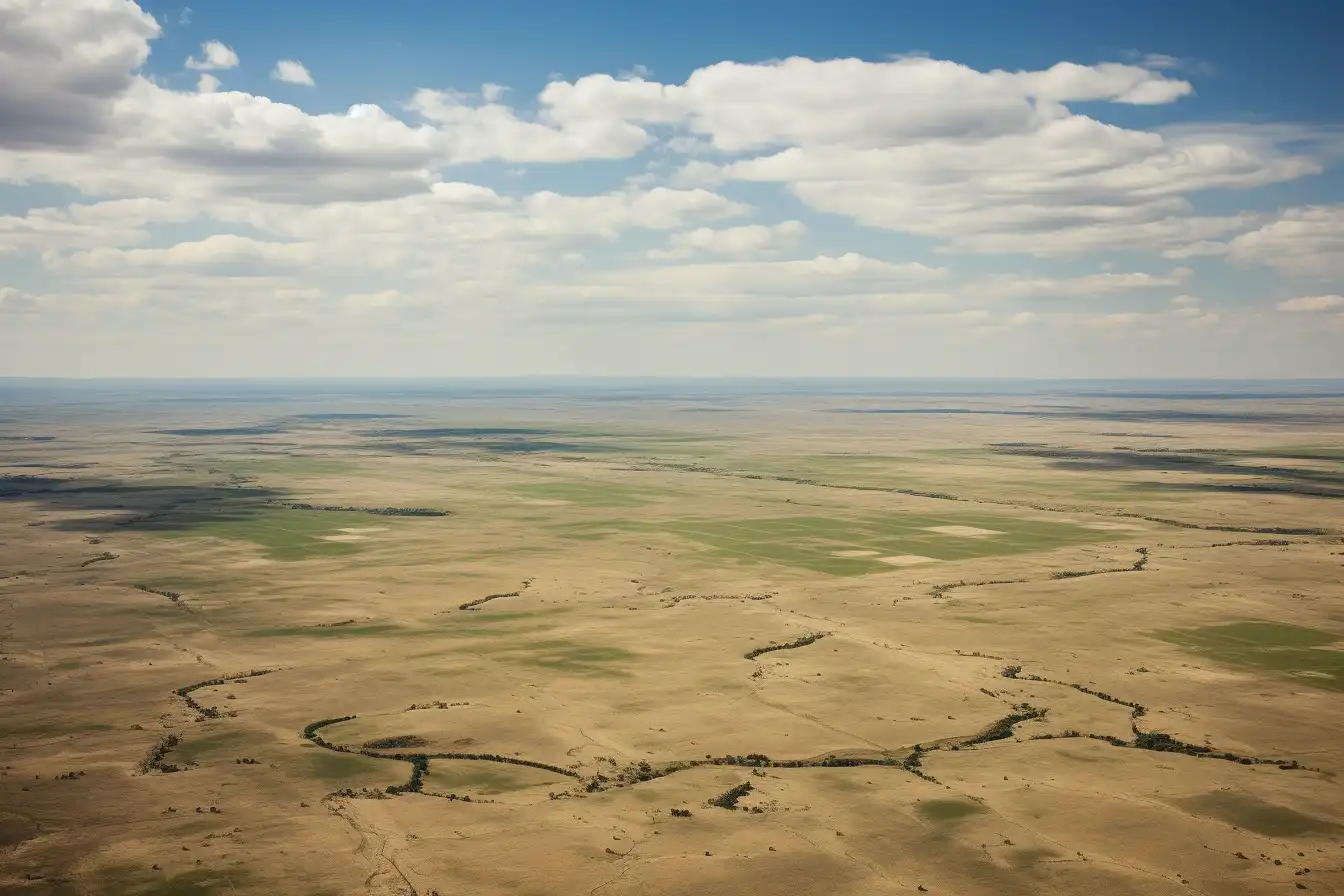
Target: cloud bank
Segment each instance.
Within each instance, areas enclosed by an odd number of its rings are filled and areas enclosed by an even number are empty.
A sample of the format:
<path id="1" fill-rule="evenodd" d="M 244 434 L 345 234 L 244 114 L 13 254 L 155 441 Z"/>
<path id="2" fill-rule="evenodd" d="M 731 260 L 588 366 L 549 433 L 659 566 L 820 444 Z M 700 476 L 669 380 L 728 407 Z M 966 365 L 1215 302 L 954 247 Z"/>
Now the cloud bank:
<path id="1" fill-rule="evenodd" d="M 221 39 L 206 39 L 173 76 L 148 73 L 160 25 L 131 0 L 0 0 L 0 180 L 34 199 L 0 218 L 0 258 L 24 275 L 2 283 L 1 313 L 40 333 L 75 314 L 110 315 L 147 333 L 227 314 L 236 327 L 283 321 L 286 344 L 301 343 L 308 328 L 398 328 L 432 319 L 502 341 L 505 330 L 566 341 L 573 351 L 543 353 L 551 364 L 592 366 L 592 328 L 602 326 L 624 340 L 651 327 L 708 327 L 773 344 L 772 360 L 797 352 L 792 333 L 810 332 L 826 371 L 882 362 L 867 333 L 964 346 L 977 339 L 1017 340 L 1019 357 L 1069 331 L 1084 341 L 1106 331 L 1198 329 L 1209 346 L 1234 344 L 1263 312 L 1331 311 L 1344 270 L 1344 206 L 1332 203 L 1208 214 L 1198 200 L 1209 191 L 1250 196 L 1326 170 L 1338 153 L 1336 137 L 1286 125 L 1121 126 L 1105 120 L 1107 108 L 1143 110 L 1192 102 L 1196 90 L 1176 61 L 1158 57 L 1007 72 L 923 57 L 722 62 L 696 69 L 680 83 L 661 83 L 645 68 L 552 81 L 531 98 L 493 82 L 472 90 L 410 85 L 396 108 L 354 102 L 339 113 L 311 113 L 298 106 L 226 87 L 220 73 L 247 74 L 247 63 Z M 1259 285 L 1234 308 L 1187 295 L 1191 288 L 1249 278 Z M 274 81 L 320 90 L 302 62 L 285 58 L 268 71 Z M 577 189 L 566 168 L 612 171 Z M 1286 326 L 1303 315 L 1268 313 L 1265 326 Z M 54 189 L 79 197 L 62 205 L 38 200 Z M 630 360 L 604 341 L 602 352 L 618 367 Z M 336 356 L 313 355 L 316 367 L 329 372 Z"/>

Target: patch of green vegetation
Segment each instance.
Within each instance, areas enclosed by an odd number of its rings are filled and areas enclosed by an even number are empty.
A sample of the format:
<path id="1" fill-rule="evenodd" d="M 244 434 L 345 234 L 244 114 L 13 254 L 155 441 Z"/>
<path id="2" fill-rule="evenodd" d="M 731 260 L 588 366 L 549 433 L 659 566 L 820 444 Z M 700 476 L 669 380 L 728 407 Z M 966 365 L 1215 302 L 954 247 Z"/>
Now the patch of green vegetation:
<path id="1" fill-rule="evenodd" d="M 1074 525 L 1004 517 L 962 516 L 936 517 L 896 514 L 887 516 L 850 519 L 815 517 L 793 517 L 733 520 L 682 520 L 649 525 L 627 524 L 618 528 L 662 530 L 708 546 L 718 558 L 750 562 L 771 562 L 834 575 L 855 575 L 893 570 L 893 566 L 880 561 L 882 556 L 913 555 L 950 560 L 1023 553 L 1091 542 L 1116 535 Z M 939 526 L 963 526 L 989 530 L 993 533 L 968 538 L 929 530 Z M 856 550 L 875 552 L 869 556 L 847 557 L 835 555 Z"/>
<path id="2" fill-rule="evenodd" d="M 950 448 L 939 448 L 919 449 L 918 454 L 927 455 L 938 457 L 966 457 L 987 456 L 991 453 L 980 447 L 952 447 Z"/>
<path id="3" fill-rule="evenodd" d="M 469 612 L 462 612 L 444 616 L 433 630 L 435 634 L 464 637 L 518 636 L 524 634 L 537 634 L 552 630 L 555 626 L 545 621 L 554 616 L 570 612 L 572 608 L 563 606 L 523 611 L 490 610 L 489 603 Z"/>
<path id="4" fill-rule="evenodd" d="M 1344 462 L 1344 449 L 1336 445 L 1294 445 L 1221 452 L 1243 457 L 1281 459 L 1314 460 Z"/>
<path id="5" fill-rule="evenodd" d="M 201 469 L 213 469 L 241 475 L 256 475 L 269 474 L 291 476 L 325 475 L 346 473 L 356 468 L 356 464 L 348 460 L 325 457 L 270 455 L 251 455 L 244 457 L 232 457 L 201 459 L 193 462 L 191 466 Z"/>
<path id="6" fill-rule="evenodd" d="M 1292 676 L 1296 681 L 1326 690 L 1344 691 L 1344 652 L 1335 647 L 1344 636 L 1315 629 L 1268 621 L 1245 621 L 1192 629 L 1160 631 L 1154 636 L 1194 653 L 1224 664 L 1274 674 Z"/>
<path id="7" fill-rule="evenodd" d="M 1177 800 L 1178 805 L 1190 812 L 1210 815 L 1235 826 L 1273 837 L 1290 837 L 1344 833 L 1344 825 L 1307 815 L 1290 808 L 1269 803 L 1247 793 L 1224 791 L 1215 791 L 1209 793 Z"/>
<path id="8" fill-rule="evenodd" d="M 113 730 L 113 726 L 100 723 L 81 723 L 53 721 L 23 726 L 0 722 L 0 737 L 27 738 L 65 736 L 88 731 L 104 731 Z"/>
<path id="9" fill-rule="evenodd" d="M 853 775 L 848 773 L 827 771 L 828 772 L 816 774 L 816 779 L 830 789 L 843 792 L 857 792 L 866 791 L 870 789 L 859 782 Z"/>
<path id="10" fill-rule="evenodd" d="M 188 428 L 156 430 L 153 433 L 188 437 L 243 436 L 270 435 L 281 433 L 285 430 L 277 424 L 263 424 L 262 425 Z"/>
<path id="11" fill-rule="evenodd" d="M 248 748 L 256 745 L 258 741 L 255 736 L 243 731 L 233 730 L 227 730 L 201 737 L 189 734 L 183 737 L 177 746 L 171 751 L 171 761 L 178 765 L 201 764 L 224 761 L 231 762 L 241 753 L 245 753 Z M 220 699 L 219 704 L 226 704 L 230 701 Z M 211 700 L 206 700 L 206 705 L 210 705 Z"/>
<path id="12" fill-rule="evenodd" d="M 85 665 L 84 662 L 78 659 L 68 659 L 55 664 L 55 668 L 61 670 L 72 670 L 80 668 Z"/>
<path id="13" fill-rule="evenodd" d="M 916 807 L 916 812 L 919 816 L 927 821 L 944 823 L 955 823 L 967 818 L 988 812 L 982 805 L 973 802 L 951 799 L 935 799 L 920 802 Z"/>
<path id="14" fill-rule="evenodd" d="M 282 508 L 267 508 L 214 521 L 207 519 L 177 528 L 160 528 L 152 531 L 167 537 L 208 537 L 251 542 L 263 548 L 270 559 L 292 561 L 321 557 L 345 556 L 355 553 L 361 548 L 359 542 L 329 541 L 323 537 L 341 535 L 339 529 L 361 527 L 388 527 L 388 518 L 359 512 L 301 510 Z"/>
<path id="15" fill-rule="evenodd" d="M 498 763 L 436 759 L 432 762 L 430 774 L 426 779 L 425 786 L 433 792 L 443 792 L 488 795 L 513 792 L 533 787 L 548 785 L 554 787 L 557 781 L 568 781 L 560 776 L 544 770 Z"/>
<path id="16" fill-rule="evenodd" d="M 549 640 L 533 642 L 517 647 L 505 648 L 508 658 L 521 665 L 535 666 L 574 674 L 620 676 L 630 674 L 614 665 L 636 659 L 636 654 L 620 648 L 585 644 L 568 640 Z"/>
<path id="17" fill-rule="evenodd" d="M 311 775 L 327 781 L 344 781 L 354 777 L 387 774 L 390 766 L 387 762 L 355 754 L 334 752 L 326 750 L 308 750 L 307 761 Z"/>
<path id="18" fill-rule="evenodd" d="M 647 499 L 639 492 L 621 486 L 590 482 L 566 481 L 524 484 L 513 488 L 517 494 L 533 499 L 560 500 L 591 507 L 617 507 L 634 506 L 647 503 Z"/>

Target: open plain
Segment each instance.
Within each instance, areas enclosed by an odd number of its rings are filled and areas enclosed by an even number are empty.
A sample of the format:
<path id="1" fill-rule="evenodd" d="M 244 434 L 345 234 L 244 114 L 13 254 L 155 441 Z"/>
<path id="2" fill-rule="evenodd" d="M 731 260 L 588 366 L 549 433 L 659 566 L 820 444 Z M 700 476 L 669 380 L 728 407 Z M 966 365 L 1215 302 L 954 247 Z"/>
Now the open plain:
<path id="1" fill-rule="evenodd" d="M 694 387 L 274 387 L 248 389 L 15 384 L 0 392 L 0 894 L 416 894 L 422 896 L 703 894 L 1211 894 L 1344 893 L 1344 399 L 1337 393 L 1110 391 L 1043 385 L 1011 392 Z"/>

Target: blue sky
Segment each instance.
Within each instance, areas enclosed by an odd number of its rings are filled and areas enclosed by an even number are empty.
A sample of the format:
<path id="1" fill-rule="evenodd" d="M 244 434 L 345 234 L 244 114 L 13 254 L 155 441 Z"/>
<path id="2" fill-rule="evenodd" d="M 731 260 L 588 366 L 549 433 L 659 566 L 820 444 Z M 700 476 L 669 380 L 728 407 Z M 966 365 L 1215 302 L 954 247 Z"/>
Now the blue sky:
<path id="1" fill-rule="evenodd" d="M 413 0 L 306 2 L 231 1 L 190 3 L 190 25 L 169 27 L 152 69 L 167 74 L 209 34 L 254 58 L 305 53 L 336 109 L 356 94 L 372 102 L 398 100 L 408 84 L 470 88 L 483 81 L 514 85 L 519 90 L 539 91 L 553 72 L 573 77 L 592 72 L 618 72 L 642 63 L 661 79 L 680 82 L 696 68 L 722 60 L 755 61 L 788 56 L 881 58 L 894 53 L 921 52 L 983 68 L 1044 68 L 1064 59 L 1082 62 L 1122 59 L 1132 52 L 1163 54 L 1184 60 L 1201 71 L 1197 101 L 1179 111 L 1167 110 L 1166 120 L 1284 120 L 1338 122 L 1344 114 L 1344 58 L 1338 51 L 1338 36 L 1344 32 L 1344 5 L 1326 0 L 1290 0 L 1284 3 L 1193 0 L 1177 3 L 1142 0 L 1120 4 L 1062 2 L 807 2 L 787 0 L 654 4 L 615 2 L 512 2 L 428 4 Z M 141 6 L 166 22 L 175 23 L 186 3 L 145 3 Z M 1163 121 L 1161 112 L 1144 120 Z"/>
<path id="2" fill-rule="evenodd" d="M 0 53 L 0 174 L 0 375 L 433 375 L 554 373 L 1004 376 L 1344 376 L 1344 112 L 1344 64 L 1335 51 L 1344 16 L 1340 3 L 871 3 L 494 4 L 202 2 L 189 5 L 107 0 L 0 0 L 20 42 Z"/>

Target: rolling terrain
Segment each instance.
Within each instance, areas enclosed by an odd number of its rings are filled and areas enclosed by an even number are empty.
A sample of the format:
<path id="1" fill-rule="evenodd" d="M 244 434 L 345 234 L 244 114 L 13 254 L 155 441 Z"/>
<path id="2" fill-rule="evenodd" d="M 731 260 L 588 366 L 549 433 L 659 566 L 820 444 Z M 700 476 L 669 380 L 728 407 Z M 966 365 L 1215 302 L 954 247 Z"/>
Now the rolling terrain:
<path id="1" fill-rule="evenodd" d="M 1344 890 L 1344 403 L 1338 396 L 1141 393 L 938 395 L 768 391 L 748 396 L 651 392 L 322 394 L 278 390 L 266 400 L 118 396 L 36 401 L 6 392 L 0 419 L 0 894 L 697 894 L 1249 894 Z"/>

